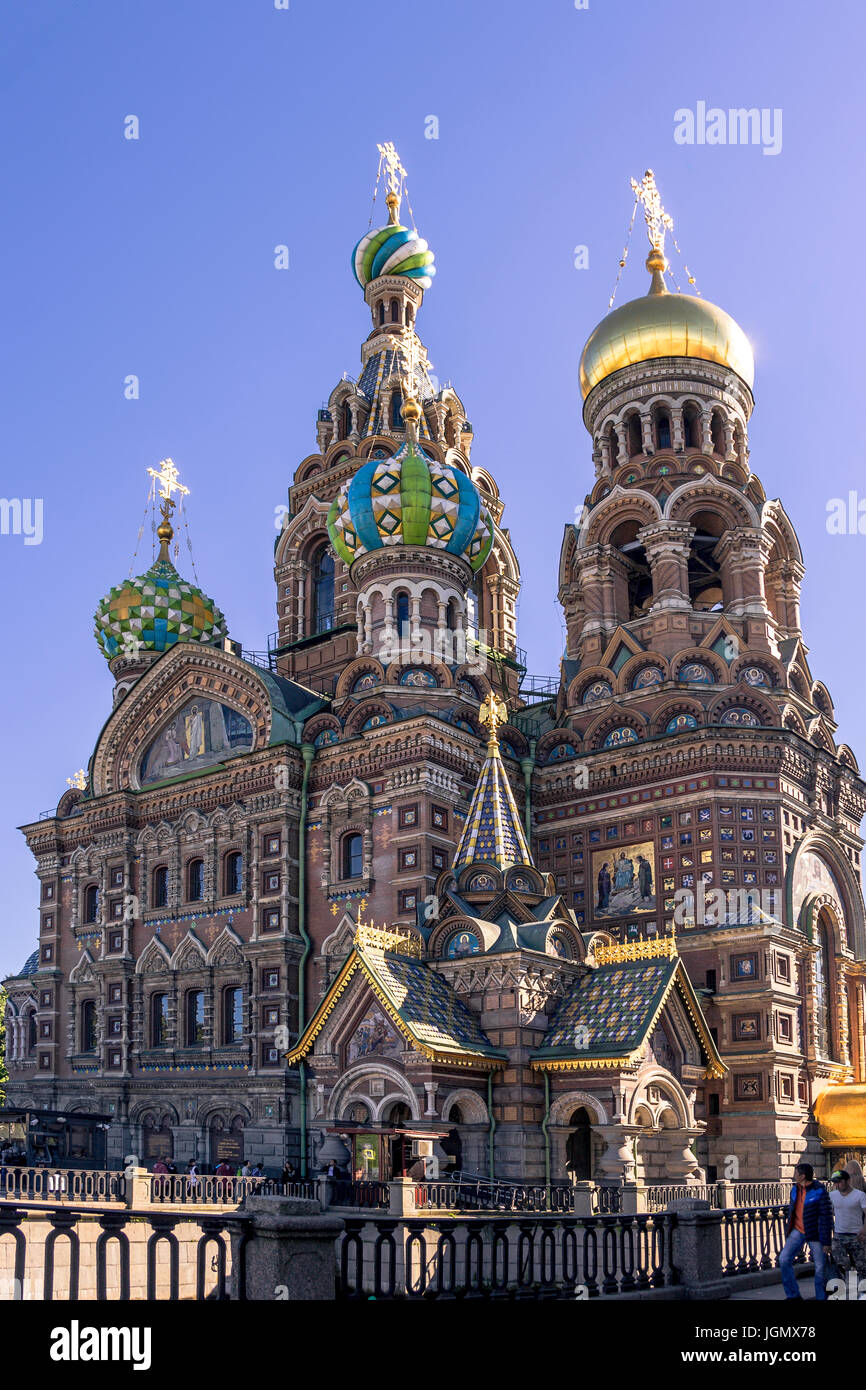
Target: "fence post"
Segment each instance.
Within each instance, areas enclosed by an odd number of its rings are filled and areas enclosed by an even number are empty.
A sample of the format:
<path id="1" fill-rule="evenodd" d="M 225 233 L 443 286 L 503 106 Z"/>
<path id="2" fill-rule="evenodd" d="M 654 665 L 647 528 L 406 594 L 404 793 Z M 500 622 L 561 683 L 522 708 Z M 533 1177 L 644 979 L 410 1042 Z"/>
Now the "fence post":
<path id="1" fill-rule="evenodd" d="M 341 1218 L 322 1214 L 318 1200 L 249 1195 L 238 1212 L 251 1219 L 244 1233 L 232 1228 L 232 1261 L 231 1300 L 262 1301 L 335 1300 L 337 1266 L 334 1243 L 346 1225 Z"/>
<path id="2" fill-rule="evenodd" d="M 593 1205 L 596 1186 L 594 1182 L 586 1180 L 579 1180 L 574 1183 L 573 1210 L 574 1214 L 581 1216 L 590 1216 L 594 1214 Z"/>
<path id="3" fill-rule="evenodd" d="M 332 1204 L 332 1200 L 335 1186 L 334 1179 L 325 1174 L 321 1174 L 316 1181 L 316 1195 L 321 1208 L 323 1211 L 329 1208 Z"/>
<path id="4" fill-rule="evenodd" d="M 688 1300 L 708 1300 L 729 1298 L 730 1287 L 722 1276 L 722 1244 L 721 1229 L 723 1218 L 720 1211 L 713 1211 L 707 1201 L 697 1199 L 681 1198 L 668 1203 L 665 1211 L 677 1215 L 672 1235 L 672 1263 L 679 1273 L 680 1283 Z"/>
<path id="5" fill-rule="evenodd" d="M 727 1209 L 734 1208 L 737 1204 L 735 1198 L 735 1185 L 732 1181 L 726 1180 L 719 1180 L 716 1185 L 718 1194 L 718 1205 L 719 1209 Z"/>
<path id="6" fill-rule="evenodd" d="M 644 1213 L 648 1211 L 647 1189 L 644 1184 L 627 1182 L 622 1185 L 622 1203 L 621 1210 L 623 1214 L 631 1214 Z"/>
<path id="7" fill-rule="evenodd" d="M 411 1216 L 416 1214 L 415 1191 L 415 1181 L 410 1178 L 404 1177 L 391 1180 L 389 1191 L 389 1215 L 394 1216 Z"/>
<path id="8" fill-rule="evenodd" d="M 151 1182 L 152 1176 L 145 1167 L 128 1167 L 125 1171 L 125 1205 L 129 1208 L 133 1208 L 151 1205 Z"/>

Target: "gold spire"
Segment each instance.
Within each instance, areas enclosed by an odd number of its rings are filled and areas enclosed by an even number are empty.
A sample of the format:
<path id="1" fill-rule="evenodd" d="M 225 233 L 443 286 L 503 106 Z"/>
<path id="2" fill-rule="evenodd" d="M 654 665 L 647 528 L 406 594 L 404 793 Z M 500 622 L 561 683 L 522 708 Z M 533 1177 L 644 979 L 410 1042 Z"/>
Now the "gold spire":
<path id="1" fill-rule="evenodd" d="M 171 459 L 167 458 L 160 463 L 158 470 L 148 468 L 148 473 L 154 480 L 154 486 L 159 483 L 159 495 L 161 499 L 161 509 L 162 521 L 157 530 L 157 535 L 160 541 L 160 550 L 156 561 L 170 563 L 169 546 L 174 534 L 173 528 L 170 523 L 170 516 L 176 504 L 171 493 L 176 492 L 181 496 L 189 495 L 189 489 L 178 481 L 178 470 Z"/>
<path id="2" fill-rule="evenodd" d="M 507 706 L 492 691 L 480 706 L 479 713 L 479 719 L 482 724 L 489 729 L 488 747 L 487 751 L 489 756 L 499 755 L 499 745 L 497 731 L 498 726 L 507 722 L 508 716 Z"/>

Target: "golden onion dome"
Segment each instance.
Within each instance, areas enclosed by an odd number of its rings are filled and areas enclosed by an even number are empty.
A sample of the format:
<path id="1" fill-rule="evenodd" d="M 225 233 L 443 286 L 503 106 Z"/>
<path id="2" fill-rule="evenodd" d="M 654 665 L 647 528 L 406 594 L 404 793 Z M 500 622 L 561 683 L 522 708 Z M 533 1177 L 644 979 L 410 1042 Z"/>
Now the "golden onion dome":
<path id="1" fill-rule="evenodd" d="M 732 370 L 751 388 L 754 380 L 754 357 L 748 338 L 734 319 L 721 308 L 695 296 L 668 292 L 663 279 L 666 262 L 659 250 L 653 250 L 645 263 L 652 274 L 651 288 L 646 296 L 630 301 L 609 313 L 593 331 L 585 345 L 580 362 L 580 385 L 584 400 L 595 386 L 619 369 L 652 359 L 675 357 L 689 357 L 715 362 Z"/>

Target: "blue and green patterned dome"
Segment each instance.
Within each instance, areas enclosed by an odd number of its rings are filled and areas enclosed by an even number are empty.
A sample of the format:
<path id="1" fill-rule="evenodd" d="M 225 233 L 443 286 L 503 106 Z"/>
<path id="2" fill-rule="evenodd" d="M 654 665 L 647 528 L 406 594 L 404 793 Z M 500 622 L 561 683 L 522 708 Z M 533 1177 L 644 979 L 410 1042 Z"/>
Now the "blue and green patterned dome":
<path id="1" fill-rule="evenodd" d="M 327 526 L 336 553 L 349 565 L 365 554 L 389 545 L 410 545 L 436 548 L 464 558 L 475 572 L 483 566 L 493 544 L 493 524 L 474 483 L 456 467 L 441 464 L 410 439 L 393 457 L 368 460 L 343 487 L 330 507 Z"/>
<path id="2" fill-rule="evenodd" d="M 371 280 L 383 275 L 402 275 L 412 279 L 423 289 L 428 289 L 435 274 L 434 256 L 426 241 L 418 236 L 416 232 L 395 223 L 390 223 L 384 227 L 370 231 L 357 243 L 352 254 L 352 266 L 355 277 L 363 290 Z"/>
<path id="3" fill-rule="evenodd" d="M 179 642 L 198 642 L 214 646 L 228 635 L 224 616 L 212 600 L 197 587 L 184 581 L 169 560 L 159 558 L 145 574 L 112 588 L 98 605 L 95 615 L 95 634 L 101 650 L 109 661 L 120 655 L 137 656 L 143 651 L 162 652 Z"/>

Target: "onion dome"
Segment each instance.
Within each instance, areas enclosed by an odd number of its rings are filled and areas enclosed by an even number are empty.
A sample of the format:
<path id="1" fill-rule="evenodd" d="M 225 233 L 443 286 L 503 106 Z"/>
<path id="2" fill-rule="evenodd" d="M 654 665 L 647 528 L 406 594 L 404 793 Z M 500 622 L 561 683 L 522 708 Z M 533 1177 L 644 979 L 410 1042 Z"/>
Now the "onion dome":
<path id="1" fill-rule="evenodd" d="M 386 226 L 368 232 L 356 245 L 352 254 L 352 266 L 355 277 L 362 289 L 371 281 L 382 275 L 396 276 L 402 275 L 415 281 L 423 289 L 428 289 L 435 274 L 434 256 L 427 243 L 414 229 L 408 229 L 398 223 L 399 196 L 392 191 L 386 199 L 391 219 Z"/>
<path id="2" fill-rule="evenodd" d="M 457 467 L 441 464 L 429 456 L 411 436 L 393 457 L 369 459 L 342 488 L 330 508 L 327 524 L 334 550 L 349 565 L 366 553 L 391 545 L 433 547 L 464 558 L 475 572 L 485 563 L 493 544 L 493 524 L 474 483 Z"/>
<path id="3" fill-rule="evenodd" d="M 668 357 L 695 358 L 718 363 L 736 373 L 751 389 L 754 379 L 754 357 L 748 338 L 733 318 L 722 309 L 696 296 L 668 292 L 662 276 L 667 263 L 662 253 L 654 249 L 645 262 L 652 275 L 652 284 L 646 296 L 631 301 L 610 312 L 594 330 L 587 341 L 580 362 L 580 386 L 584 399 L 596 385 L 616 371 L 648 360 Z"/>
<path id="4" fill-rule="evenodd" d="M 112 588 L 99 604 L 95 616 L 95 633 L 99 646 L 109 661 L 119 655 L 135 655 L 149 651 L 160 653 L 179 642 L 199 642 L 209 645 L 219 644 L 228 635 L 224 616 L 214 602 L 197 587 L 183 580 L 169 560 L 158 559 L 146 573 Z"/>

